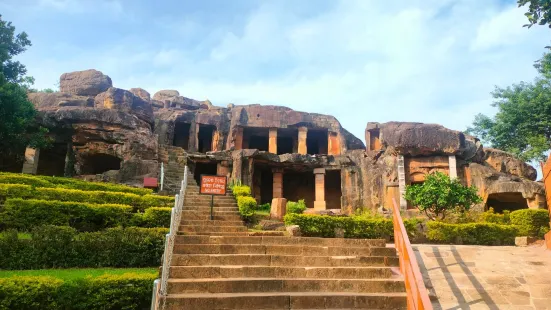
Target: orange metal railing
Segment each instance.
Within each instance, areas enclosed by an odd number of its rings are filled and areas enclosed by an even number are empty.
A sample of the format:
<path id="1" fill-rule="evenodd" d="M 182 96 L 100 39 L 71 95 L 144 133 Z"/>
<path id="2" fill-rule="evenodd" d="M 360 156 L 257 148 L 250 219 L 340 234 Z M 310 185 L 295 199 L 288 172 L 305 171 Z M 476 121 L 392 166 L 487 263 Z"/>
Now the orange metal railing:
<path id="1" fill-rule="evenodd" d="M 407 306 L 408 310 L 421 310 L 425 309 L 429 310 L 433 310 L 429 297 L 428 292 L 424 284 L 422 275 L 419 268 L 415 255 L 412 248 L 402 219 L 395 199 L 393 199 L 393 221 L 395 246 L 399 256 L 400 270 L 404 278 L 407 295 Z"/>

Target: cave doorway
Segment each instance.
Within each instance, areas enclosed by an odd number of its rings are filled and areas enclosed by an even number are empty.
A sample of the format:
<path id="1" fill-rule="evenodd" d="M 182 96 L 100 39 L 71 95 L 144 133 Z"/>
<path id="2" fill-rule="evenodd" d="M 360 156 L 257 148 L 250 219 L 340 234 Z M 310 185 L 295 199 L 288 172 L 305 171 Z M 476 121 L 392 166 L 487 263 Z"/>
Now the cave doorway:
<path id="1" fill-rule="evenodd" d="M 243 149 L 257 149 L 260 151 L 268 151 L 269 147 L 269 128 L 259 128 L 245 127 L 243 134 Z"/>
<path id="2" fill-rule="evenodd" d="M 342 196 L 341 181 L 341 170 L 326 170 L 325 179 L 325 191 L 326 209 L 341 209 L 341 200 Z"/>
<path id="3" fill-rule="evenodd" d="M 307 148 L 307 153 L 311 155 L 324 154 L 328 153 L 328 130 L 321 130 L 309 129 L 307 133 L 307 142 L 306 140 Z"/>
<path id="4" fill-rule="evenodd" d="M 254 168 L 253 187 L 253 195 L 257 200 L 260 204 L 271 203 L 273 198 L 273 175 L 272 170 L 269 166 L 255 164 Z"/>
<path id="5" fill-rule="evenodd" d="M 217 163 L 215 162 L 195 162 L 195 167 L 193 172 L 194 178 L 198 185 L 200 185 L 201 175 L 217 175 Z"/>
<path id="6" fill-rule="evenodd" d="M 286 154 L 298 153 L 298 129 L 284 128 L 286 129 L 278 129 L 277 138 L 277 155 Z"/>
<path id="7" fill-rule="evenodd" d="M 305 172 L 289 172 L 285 171 L 283 175 L 283 197 L 290 201 L 297 201 L 301 199 L 304 199 L 308 208 L 314 208 L 315 192 L 315 183 L 313 171 Z"/>
<path id="8" fill-rule="evenodd" d="M 500 213 L 506 210 L 511 211 L 519 210 L 528 208 L 528 204 L 526 198 L 524 198 L 520 192 L 508 192 L 504 193 L 495 193 L 489 195 L 486 204 L 486 209 L 487 211 L 490 207 L 494 209 L 495 212 Z"/>
<path id="9" fill-rule="evenodd" d="M 64 176 L 66 159 L 68 147 L 67 148 L 67 143 L 54 143 L 50 148 L 44 149 L 40 149 L 38 160 L 37 173 L 38 175 L 55 176 Z"/>
<path id="10" fill-rule="evenodd" d="M 81 174 L 86 175 L 92 175 L 101 174 L 113 170 L 120 170 L 122 160 L 114 155 L 104 154 L 92 154 L 83 156 L 83 162 L 81 166 Z"/>
<path id="11" fill-rule="evenodd" d="M 190 131 L 191 124 L 187 123 L 180 122 L 176 122 L 175 126 L 174 133 L 173 145 L 179 147 L 183 148 L 184 150 L 188 150 Z"/>
<path id="12" fill-rule="evenodd" d="M 216 129 L 216 127 L 212 125 L 206 125 L 200 124 L 199 126 L 198 139 L 198 152 L 203 153 L 209 152 L 212 151 L 213 136 Z"/>

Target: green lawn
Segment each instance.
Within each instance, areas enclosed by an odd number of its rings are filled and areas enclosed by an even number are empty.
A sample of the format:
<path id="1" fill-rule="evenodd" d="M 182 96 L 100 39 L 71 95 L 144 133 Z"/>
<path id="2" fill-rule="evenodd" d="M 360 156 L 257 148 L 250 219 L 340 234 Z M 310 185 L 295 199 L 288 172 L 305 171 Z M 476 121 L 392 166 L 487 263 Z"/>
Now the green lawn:
<path id="1" fill-rule="evenodd" d="M 107 274 L 121 274 L 128 273 L 151 274 L 158 274 L 158 268 L 84 268 L 82 269 L 53 269 L 31 270 L 0 270 L 0 278 L 4 278 L 18 275 L 19 276 L 50 276 L 65 280 L 73 280 L 83 278 L 90 276 L 95 277 Z"/>

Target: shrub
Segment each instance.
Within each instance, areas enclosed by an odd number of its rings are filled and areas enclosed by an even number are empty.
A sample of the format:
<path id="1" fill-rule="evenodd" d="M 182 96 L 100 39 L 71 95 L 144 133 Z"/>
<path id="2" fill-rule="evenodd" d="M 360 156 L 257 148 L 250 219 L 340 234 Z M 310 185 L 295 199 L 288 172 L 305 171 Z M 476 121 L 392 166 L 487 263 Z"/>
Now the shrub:
<path id="1" fill-rule="evenodd" d="M 233 190 L 233 194 L 235 197 L 246 196 L 251 196 L 251 190 L 249 186 L 234 186 L 232 192 Z"/>
<path id="2" fill-rule="evenodd" d="M 427 234 L 427 238 L 432 241 L 440 243 L 483 245 L 513 245 L 515 237 L 518 231 L 517 227 L 510 225 L 501 225 L 493 223 L 478 223 L 456 224 L 451 224 L 434 221 L 427 222 L 428 229 Z"/>
<path id="3" fill-rule="evenodd" d="M 510 223 L 510 211 L 506 210 L 502 213 L 504 214 L 495 213 L 493 208 L 489 208 L 489 210 L 482 213 L 480 217 L 480 221 L 483 222 L 493 223 L 505 225 L 509 225 Z"/>
<path id="4" fill-rule="evenodd" d="M 473 204 L 482 202 L 482 198 L 478 196 L 476 187 L 467 187 L 461 184 L 458 179 L 452 179 L 446 174 L 438 172 L 427 175 L 424 184 L 408 185 L 405 192 L 404 198 L 410 202 L 426 214 L 428 218 L 433 220 L 437 218 L 444 219 L 447 212 L 457 211 L 461 212 L 468 211 Z"/>
<path id="5" fill-rule="evenodd" d="M 132 209 L 131 206 L 111 204 L 92 204 L 81 202 L 70 202 L 39 200 L 25 200 L 18 198 L 6 200 L 4 207 L 0 213 L 0 222 L 3 228 L 13 228 L 23 231 L 28 231 L 37 226 L 47 225 L 70 226 L 82 231 L 94 231 L 117 226 L 125 226 L 130 218 Z"/>
<path id="6" fill-rule="evenodd" d="M 388 238 L 393 236 L 393 224 L 391 219 L 379 217 L 345 216 L 339 217 L 335 216 L 304 214 L 296 214 L 289 213 L 284 217 L 285 225 L 299 225 L 301 232 L 304 236 L 319 237 L 335 237 L 335 229 L 339 228 L 344 230 L 345 238 Z M 403 221 L 409 236 L 415 235 L 418 220 L 414 219 L 410 219 Z"/>
<path id="7" fill-rule="evenodd" d="M 549 226 L 550 220 L 548 210 L 544 209 L 524 209 L 511 212 L 510 216 L 511 224 L 517 226 L 519 230 L 519 236 L 526 236 L 543 237 Z"/>
<path id="8" fill-rule="evenodd" d="M 172 208 L 164 207 L 152 207 L 147 209 L 146 209 L 144 213 L 135 213 L 131 221 L 131 226 L 152 227 L 170 227 L 171 213 Z"/>
<path id="9" fill-rule="evenodd" d="M 149 207 L 169 206 L 174 203 L 174 197 L 153 195 L 145 195 L 141 196 L 136 194 L 117 192 L 93 191 L 87 191 L 58 188 L 33 188 L 27 185 L 22 185 L 0 184 L 0 196 L 5 193 L 4 197 L 23 198 L 31 198 L 45 200 L 53 200 L 64 201 L 83 202 L 105 204 L 120 204 L 133 206 L 135 210 L 144 210 Z M 8 190 L 2 190 L 2 187 L 8 187 Z"/>
<path id="10" fill-rule="evenodd" d="M 76 189 L 90 191 L 109 191 L 131 193 L 141 195 L 151 194 L 153 192 L 151 189 L 143 188 L 137 188 L 119 184 L 96 182 L 91 182 L 77 179 L 60 177 L 42 176 L 11 173 L 0 173 L 0 183 L 25 184 L 35 187 L 57 187 L 71 189 Z"/>
<path id="11" fill-rule="evenodd" d="M 38 276 L 34 277 L 25 277 L 17 276 L 6 278 L 0 278 L 0 309 L 130 309 L 144 309 L 149 307 L 151 303 L 151 288 L 156 275 L 127 273 L 122 275 L 106 275 L 98 277 L 81 279 L 73 281 L 65 281 L 51 277 Z"/>
<path id="12" fill-rule="evenodd" d="M 159 266 L 161 257 L 164 249 L 163 244 L 168 228 L 139 228 L 135 227 L 123 228 L 111 228 L 103 231 L 79 233 L 71 227 L 55 226 L 41 226 L 32 230 L 30 239 L 19 239 L 16 230 L 9 230 L 0 235 L 0 269 L 33 269 L 56 268 L 105 267 L 144 267 Z"/>
<path id="13" fill-rule="evenodd" d="M 255 199 L 252 197 L 242 196 L 238 196 L 237 198 L 237 202 L 240 214 L 244 219 L 248 219 L 254 216 L 256 207 L 257 204 Z"/>
<path id="14" fill-rule="evenodd" d="M 264 204 L 258 205 L 257 210 L 257 211 L 270 212 L 271 210 L 271 205 L 270 203 L 266 203 Z"/>
<path id="15" fill-rule="evenodd" d="M 297 202 L 289 201 L 288 201 L 286 205 L 286 213 L 298 214 L 302 214 L 306 209 L 305 199 L 302 199 Z"/>

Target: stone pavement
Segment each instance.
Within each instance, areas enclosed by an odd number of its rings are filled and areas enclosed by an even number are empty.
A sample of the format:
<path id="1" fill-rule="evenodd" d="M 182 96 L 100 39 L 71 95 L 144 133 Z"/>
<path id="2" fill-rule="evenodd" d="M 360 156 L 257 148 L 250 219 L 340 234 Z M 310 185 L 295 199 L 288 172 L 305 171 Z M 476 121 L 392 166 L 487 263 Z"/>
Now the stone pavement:
<path id="1" fill-rule="evenodd" d="M 551 251 L 546 251 L 542 246 L 520 247 L 512 247 L 448 245 L 413 245 L 424 280 L 432 301 L 434 309 L 513 309 L 517 310 L 532 309 L 551 309 Z"/>

